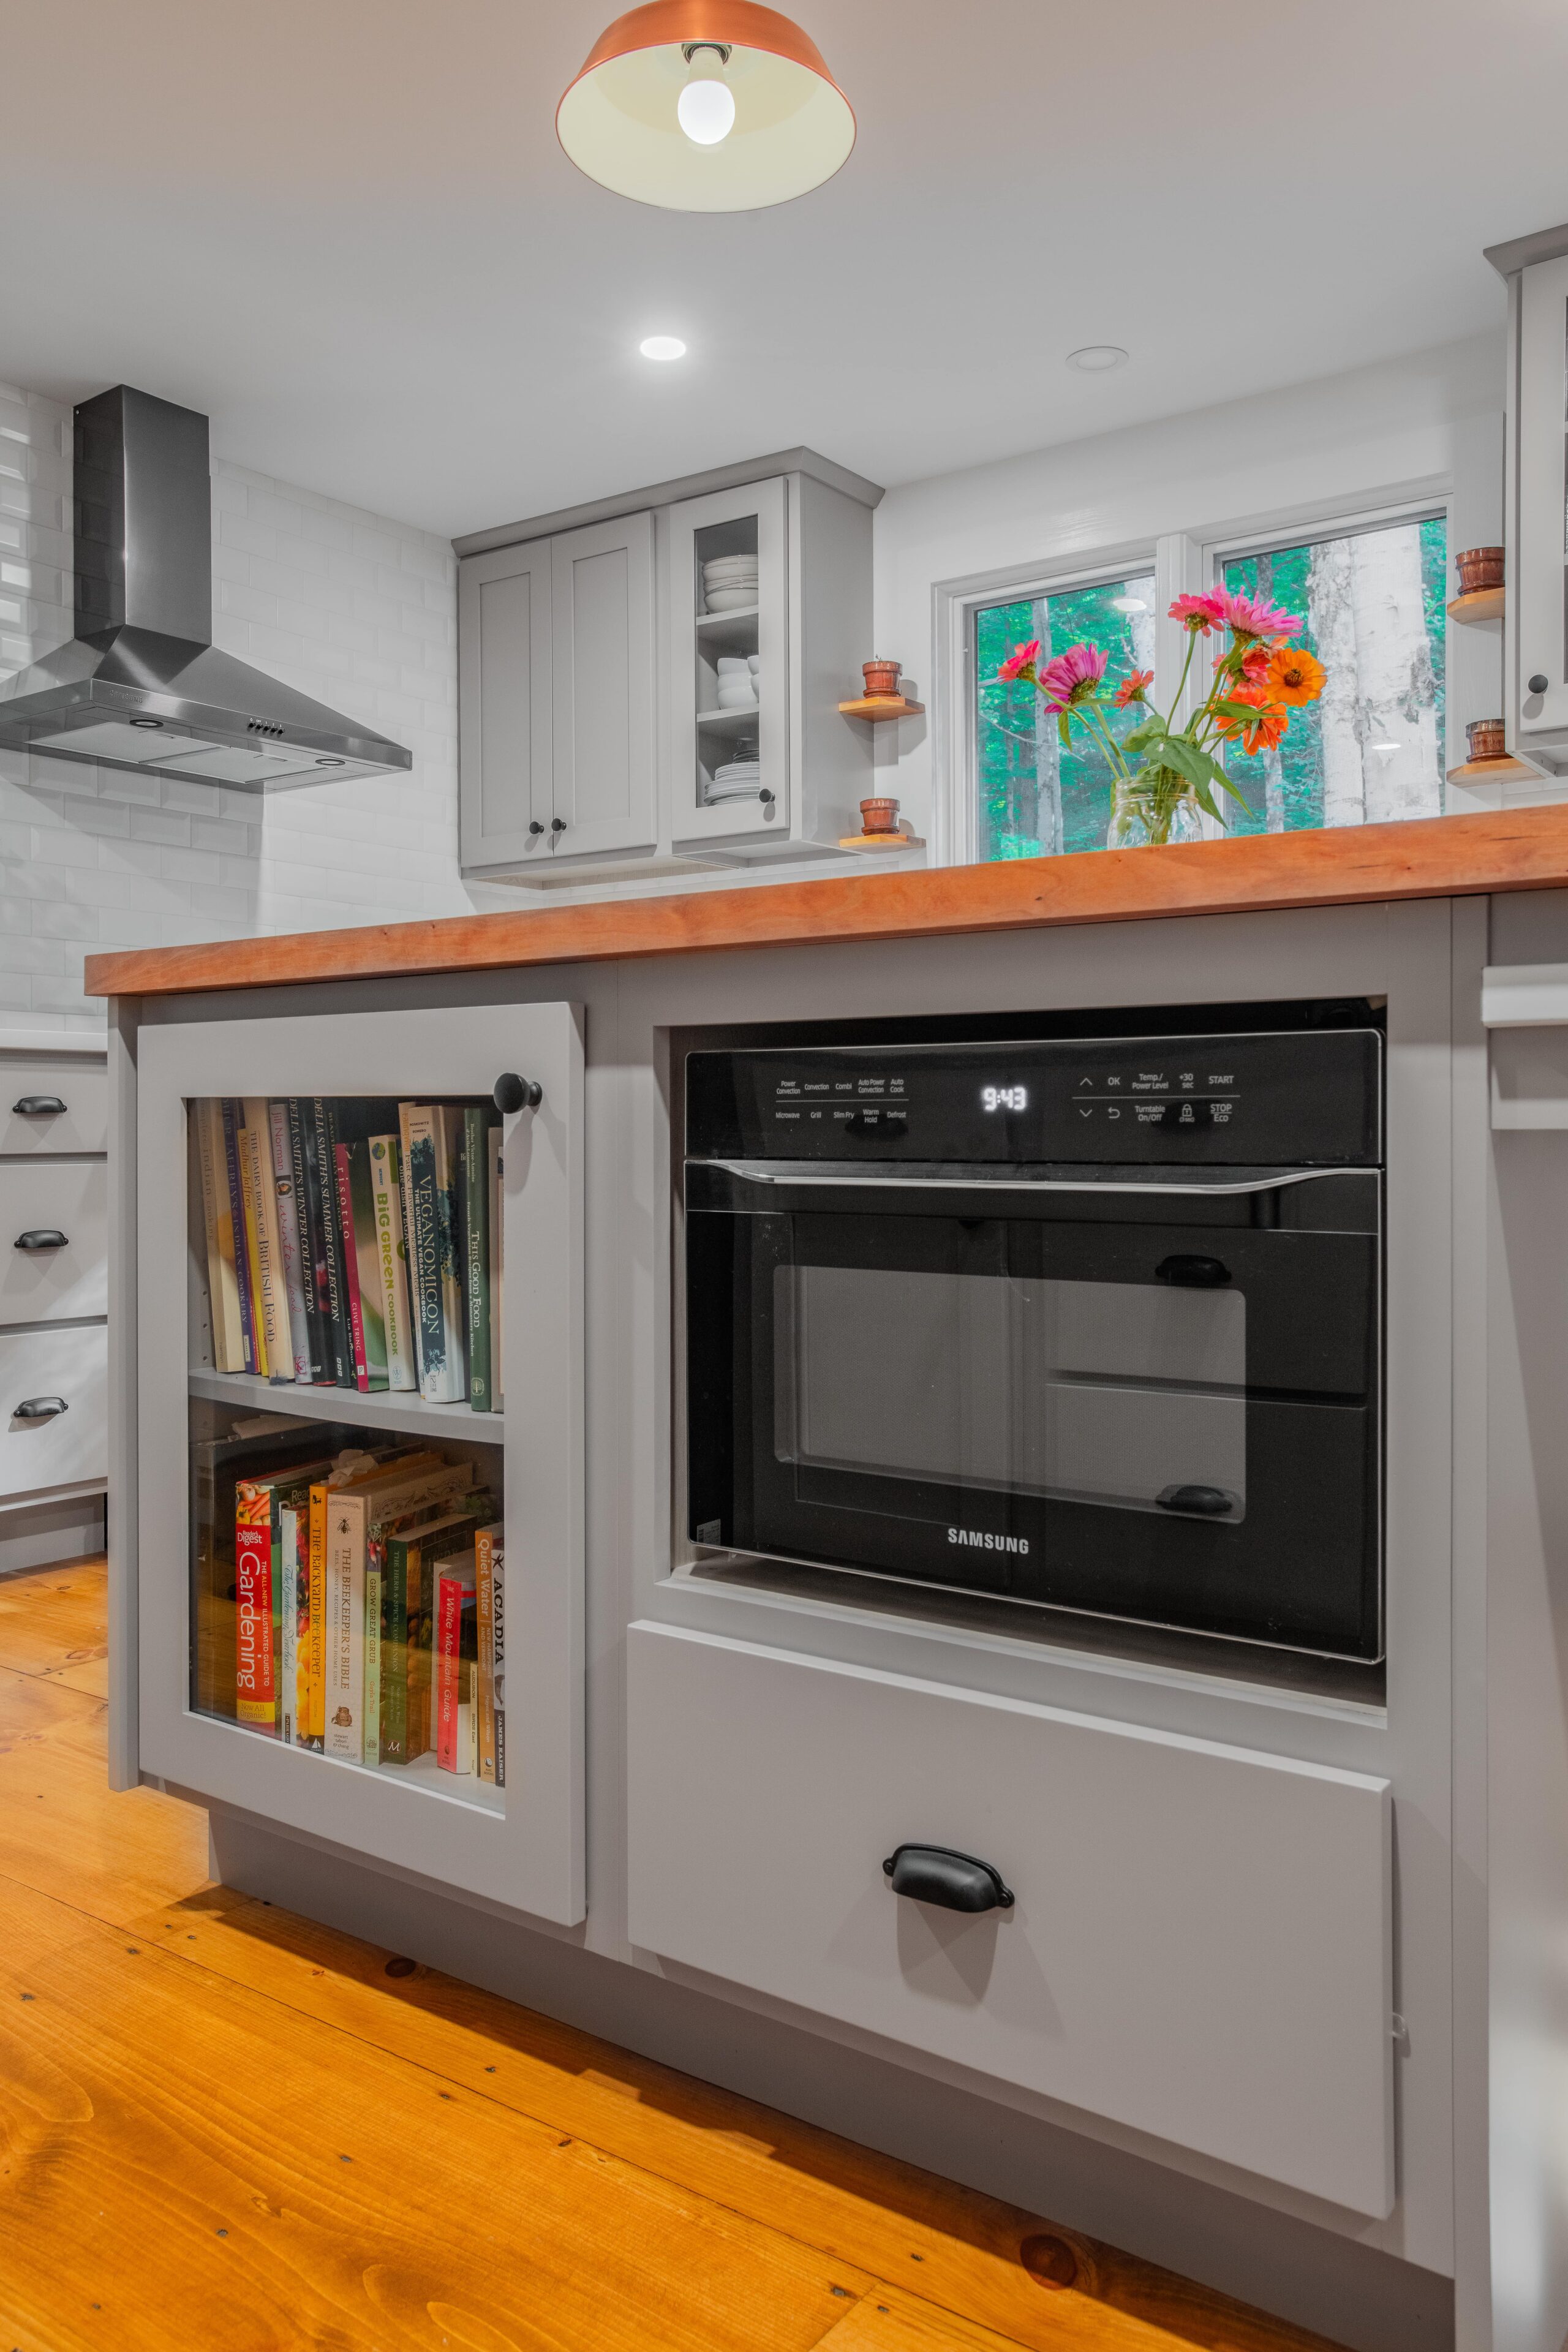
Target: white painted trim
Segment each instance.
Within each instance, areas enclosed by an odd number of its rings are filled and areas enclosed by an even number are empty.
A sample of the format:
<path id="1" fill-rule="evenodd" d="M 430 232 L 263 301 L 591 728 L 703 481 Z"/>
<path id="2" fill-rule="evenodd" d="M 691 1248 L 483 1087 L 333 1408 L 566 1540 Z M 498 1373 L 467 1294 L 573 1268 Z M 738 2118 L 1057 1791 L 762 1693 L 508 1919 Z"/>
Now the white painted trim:
<path id="1" fill-rule="evenodd" d="M 65 1054 L 78 1054 L 102 1059 L 107 1055 L 107 1036 L 101 1033 L 95 1034 L 79 1032 L 42 1032 L 0 1029 L 0 1056 L 15 1053 L 40 1054 L 57 1056 Z"/>

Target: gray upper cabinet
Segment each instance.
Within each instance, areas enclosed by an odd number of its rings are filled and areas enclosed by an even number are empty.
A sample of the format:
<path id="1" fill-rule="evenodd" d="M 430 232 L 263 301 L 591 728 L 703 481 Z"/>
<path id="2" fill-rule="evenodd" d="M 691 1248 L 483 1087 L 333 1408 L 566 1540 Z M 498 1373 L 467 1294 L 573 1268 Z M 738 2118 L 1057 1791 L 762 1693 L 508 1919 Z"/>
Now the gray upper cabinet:
<path id="1" fill-rule="evenodd" d="M 646 849 L 656 840 L 652 518 L 636 515 L 465 559 L 459 569 L 459 802 L 462 864 L 471 869 L 550 863 L 563 856 Z"/>
<path id="2" fill-rule="evenodd" d="M 802 449 L 458 540 L 460 859 L 465 872 L 528 886 L 794 856 L 838 857 L 842 840 L 859 832 L 858 801 L 873 785 L 871 729 L 839 714 L 871 649 L 871 515 L 878 487 Z M 755 700 L 748 703 L 738 683 L 750 667 Z"/>
<path id="3" fill-rule="evenodd" d="M 654 686 L 653 524 L 651 514 L 640 513 L 561 535 L 551 541 L 553 689 L 553 793 L 551 819 L 559 854 L 649 848 L 657 839 Z"/>
<path id="4" fill-rule="evenodd" d="M 477 556 L 460 565 L 458 650 L 460 751 L 459 798 L 462 863 L 467 866 L 514 861 L 545 829 L 552 814 L 552 571 L 549 541 L 542 541 Z"/>

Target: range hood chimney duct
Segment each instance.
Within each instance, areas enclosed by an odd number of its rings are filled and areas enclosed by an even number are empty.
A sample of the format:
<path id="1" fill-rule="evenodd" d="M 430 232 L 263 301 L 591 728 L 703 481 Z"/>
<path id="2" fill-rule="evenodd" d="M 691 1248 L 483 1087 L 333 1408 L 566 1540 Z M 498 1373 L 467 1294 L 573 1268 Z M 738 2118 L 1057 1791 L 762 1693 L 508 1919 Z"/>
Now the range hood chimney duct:
<path id="1" fill-rule="evenodd" d="M 64 757 L 258 791 L 409 770 L 409 751 L 216 648 L 212 644 L 211 508 L 207 418 L 125 385 L 77 405 L 74 420 L 73 530 L 75 636 L 35 666 L 0 683 L 0 741 Z"/>

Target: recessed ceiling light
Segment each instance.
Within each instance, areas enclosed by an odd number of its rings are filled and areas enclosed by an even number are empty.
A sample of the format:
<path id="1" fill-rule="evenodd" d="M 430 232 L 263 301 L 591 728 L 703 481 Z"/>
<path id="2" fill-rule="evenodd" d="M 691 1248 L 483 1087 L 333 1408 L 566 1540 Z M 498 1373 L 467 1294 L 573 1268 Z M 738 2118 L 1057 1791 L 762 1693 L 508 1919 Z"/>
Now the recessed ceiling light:
<path id="1" fill-rule="evenodd" d="M 152 730 L 161 730 L 163 722 L 158 719 L 147 717 L 132 718 L 131 724 L 132 728 Z"/>
<path id="2" fill-rule="evenodd" d="M 1113 608 L 1124 614 L 1132 614 L 1144 612 L 1149 609 L 1146 599 L 1136 596 L 1121 596 L 1111 600 Z"/>
<path id="3" fill-rule="evenodd" d="M 686 355 L 687 344 L 677 337 L 667 335 L 654 335 L 644 339 L 638 348 L 642 356 L 655 362 L 673 362 Z"/>
<path id="4" fill-rule="evenodd" d="M 1130 353 L 1123 348 L 1108 344 L 1099 344 L 1082 347 L 1068 354 L 1066 364 L 1079 372 L 1091 373 L 1107 373 L 1119 368 L 1127 362 Z"/>
<path id="5" fill-rule="evenodd" d="M 665 208 L 729 213 L 784 203 L 822 184 L 843 165 L 856 141 L 855 115 L 814 43 L 788 16 L 749 0 L 653 0 L 620 17 L 603 33 L 557 109 L 556 131 L 566 154 L 585 174 L 619 194 Z"/>

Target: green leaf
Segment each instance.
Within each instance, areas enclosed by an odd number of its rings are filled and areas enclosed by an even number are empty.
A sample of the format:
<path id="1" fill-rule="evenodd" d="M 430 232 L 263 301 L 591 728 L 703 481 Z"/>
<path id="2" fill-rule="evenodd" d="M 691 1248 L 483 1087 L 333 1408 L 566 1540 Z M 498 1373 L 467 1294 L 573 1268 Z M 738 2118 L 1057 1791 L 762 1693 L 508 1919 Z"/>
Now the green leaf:
<path id="1" fill-rule="evenodd" d="M 1063 748 L 1071 749 L 1071 737 L 1068 713 L 1064 709 L 1058 713 L 1058 723 L 1059 741 Z"/>
<path id="2" fill-rule="evenodd" d="M 1162 748 L 1161 758 L 1162 763 L 1173 769 L 1193 785 L 1206 784 L 1209 762 L 1206 755 L 1182 736 L 1166 737 Z"/>
<path id="3" fill-rule="evenodd" d="M 1123 740 L 1123 749 L 1128 754 L 1137 755 L 1165 735 L 1165 720 L 1157 713 L 1152 713 L 1133 728 Z"/>

